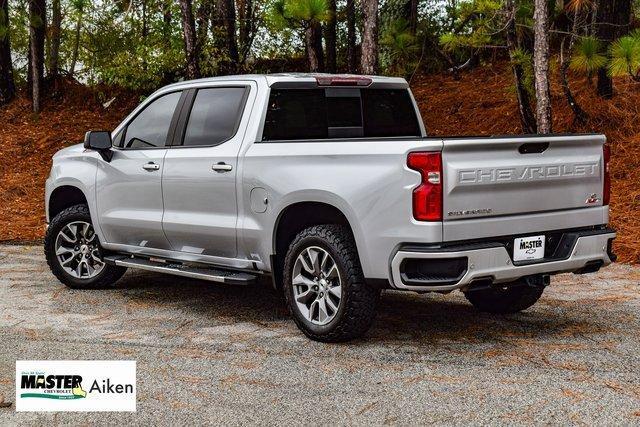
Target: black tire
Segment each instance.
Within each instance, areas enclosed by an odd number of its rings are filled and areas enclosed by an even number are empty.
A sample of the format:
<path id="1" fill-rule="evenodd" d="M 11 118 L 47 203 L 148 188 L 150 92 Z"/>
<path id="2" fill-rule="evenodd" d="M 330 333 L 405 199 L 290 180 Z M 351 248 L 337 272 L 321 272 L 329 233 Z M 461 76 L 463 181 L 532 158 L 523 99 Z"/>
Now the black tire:
<path id="1" fill-rule="evenodd" d="M 465 296 L 470 303 L 477 309 L 484 312 L 499 314 L 506 314 L 515 313 L 527 309 L 536 303 L 544 292 L 544 286 L 535 286 L 522 282 L 513 282 L 501 287 L 493 287 L 465 292 Z"/>
<path id="2" fill-rule="evenodd" d="M 93 278 L 83 279 L 74 277 L 65 271 L 62 267 L 56 255 L 55 242 L 59 232 L 68 224 L 75 221 L 83 221 L 91 224 L 91 219 L 88 206 L 83 204 L 79 204 L 68 208 L 59 213 L 50 223 L 45 236 L 44 245 L 45 256 L 48 264 L 52 272 L 60 282 L 73 289 L 107 289 L 112 287 L 122 276 L 126 272 L 126 268 L 106 264 L 101 272 Z M 101 255 L 104 252 L 100 246 L 100 248 Z"/>
<path id="3" fill-rule="evenodd" d="M 380 294 L 380 290 L 365 283 L 357 252 L 356 246 L 350 231 L 346 227 L 339 225 L 315 225 L 300 232 L 291 243 L 285 258 L 283 275 L 284 291 L 290 312 L 295 322 L 305 335 L 313 340 L 324 342 L 343 342 L 362 336 L 370 327 L 374 319 Z M 295 262 L 298 256 L 302 251 L 311 246 L 316 246 L 322 248 L 328 252 L 334 260 L 342 279 L 342 294 L 339 306 L 334 318 L 328 323 L 324 325 L 315 324 L 306 319 L 300 311 L 295 301 L 292 279 L 292 274 Z"/>

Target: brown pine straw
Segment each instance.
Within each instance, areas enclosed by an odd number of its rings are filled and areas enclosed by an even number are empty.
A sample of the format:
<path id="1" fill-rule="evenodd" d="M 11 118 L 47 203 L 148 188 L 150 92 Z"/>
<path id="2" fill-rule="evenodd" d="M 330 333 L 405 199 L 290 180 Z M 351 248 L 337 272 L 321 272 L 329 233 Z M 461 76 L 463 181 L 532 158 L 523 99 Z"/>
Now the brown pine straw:
<path id="1" fill-rule="evenodd" d="M 113 129 L 118 123 L 139 101 L 139 96 L 109 88 L 88 88 L 74 83 L 64 83 L 60 98 L 46 100 L 43 111 L 38 117 L 30 112 L 29 101 L 22 97 L 5 107 L 0 108 L 0 241 L 32 241 L 41 239 L 44 232 L 44 183 L 50 168 L 52 155 L 61 148 L 81 141 L 87 129 Z M 601 100 L 585 77 L 571 75 L 570 82 L 577 100 L 590 116 L 589 122 L 583 125 L 573 124 L 573 115 L 562 93 L 555 70 L 552 76 L 552 95 L 554 132 L 592 132 L 605 133 L 612 146 L 612 177 L 611 222 L 618 232 L 615 248 L 621 262 L 640 263 L 640 216 L 638 212 L 640 205 L 640 85 L 624 78 L 615 80 L 616 96 L 611 100 Z M 429 134 L 435 136 L 516 134 L 521 132 L 511 70 L 506 62 L 483 66 L 463 74 L 460 82 L 447 75 L 424 75 L 415 77 L 412 86 Z M 98 100 L 110 99 L 113 95 L 118 98 L 108 109 L 104 109 Z"/>

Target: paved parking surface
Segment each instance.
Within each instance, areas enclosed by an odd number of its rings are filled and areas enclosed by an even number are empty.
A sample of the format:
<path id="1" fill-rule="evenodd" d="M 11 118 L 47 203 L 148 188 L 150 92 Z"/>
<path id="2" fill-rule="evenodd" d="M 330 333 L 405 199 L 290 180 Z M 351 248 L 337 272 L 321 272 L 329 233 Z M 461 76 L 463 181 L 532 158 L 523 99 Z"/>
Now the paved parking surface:
<path id="1" fill-rule="evenodd" d="M 557 277 L 538 304 L 520 315 L 496 316 L 477 313 L 458 292 L 450 295 L 422 295 L 394 292 L 384 293 L 377 321 L 365 339 L 350 344 L 330 345 L 307 341 L 288 318 L 280 298 L 268 286 L 232 287 L 162 275 L 130 271 L 113 291 L 73 291 L 60 284 L 49 272 L 39 246 L 0 246 L 0 393 L 13 402 L 15 359 L 137 359 L 138 412 L 134 414 L 61 413 L 55 414 L 15 413 L 14 408 L 0 409 L 0 425 L 81 424 L 109 425 L 119 421 L 134 424 L 329 424 L 403 424 L 430 423 L 465 424 L 640 424 L 640 268 L 617 264 L 594 275 Z"/>

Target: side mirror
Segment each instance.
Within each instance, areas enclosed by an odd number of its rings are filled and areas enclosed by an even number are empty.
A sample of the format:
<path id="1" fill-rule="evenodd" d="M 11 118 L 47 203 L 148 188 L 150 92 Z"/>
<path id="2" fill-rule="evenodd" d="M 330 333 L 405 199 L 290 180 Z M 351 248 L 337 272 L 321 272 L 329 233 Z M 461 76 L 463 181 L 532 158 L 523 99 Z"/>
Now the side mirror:
<path id="1" fill-rule="evenodd" d="M 108 162 L 111 160 L 112 156 L 111 148 L 112 146 L 111 134 L 107 131 L 89 131 L 85 133 L 84 144 L 84 148 L 93 150 L 98 151 L 101 156 L 104 160 Z"/>

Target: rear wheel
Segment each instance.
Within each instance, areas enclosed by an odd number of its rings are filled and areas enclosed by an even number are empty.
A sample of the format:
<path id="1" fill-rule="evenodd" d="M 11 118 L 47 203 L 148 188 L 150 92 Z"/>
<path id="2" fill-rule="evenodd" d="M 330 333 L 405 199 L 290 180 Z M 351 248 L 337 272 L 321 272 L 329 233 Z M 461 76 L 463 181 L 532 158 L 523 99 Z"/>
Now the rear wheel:
<path id="1" fill-rule="evenodd" d="M 63 283 L 71 288 L 86 289 L 101 289 L 111 287 L 125 272 L 126 268 L 109 265 L 103 261 L 103 251 L 93 227 L 88 207 L 82 204 L 70 207 L 62 211 L 51 221 L 45 237 L 44 250 L 48 265 L 55 276 Z"/>
<path id="2" fill-rule="evenodd" d="M 544 290 L 544 286 L 540 284 L 535 284 L 521 279 L 521 280 L 500 286 L 491 287 L 465 292 L 465 296 L 472 305 L 480 311 L 499 314 L 515 313 L 527 309 L 536 303 L 541 296 Z"/>
<path id="3" fill-rule="evenodd" d="M 318 225 L 306 229 L 299 233 L 291 244 L 286 256 L 284 266 L 284 291 L 290 311 L 298 327 L 311 339 L 326 342 L 346 341 L 363 335 L 373 323 L 380 290 L 365 284 L 354 241 L 347 227 L 336 225 Z"/>

